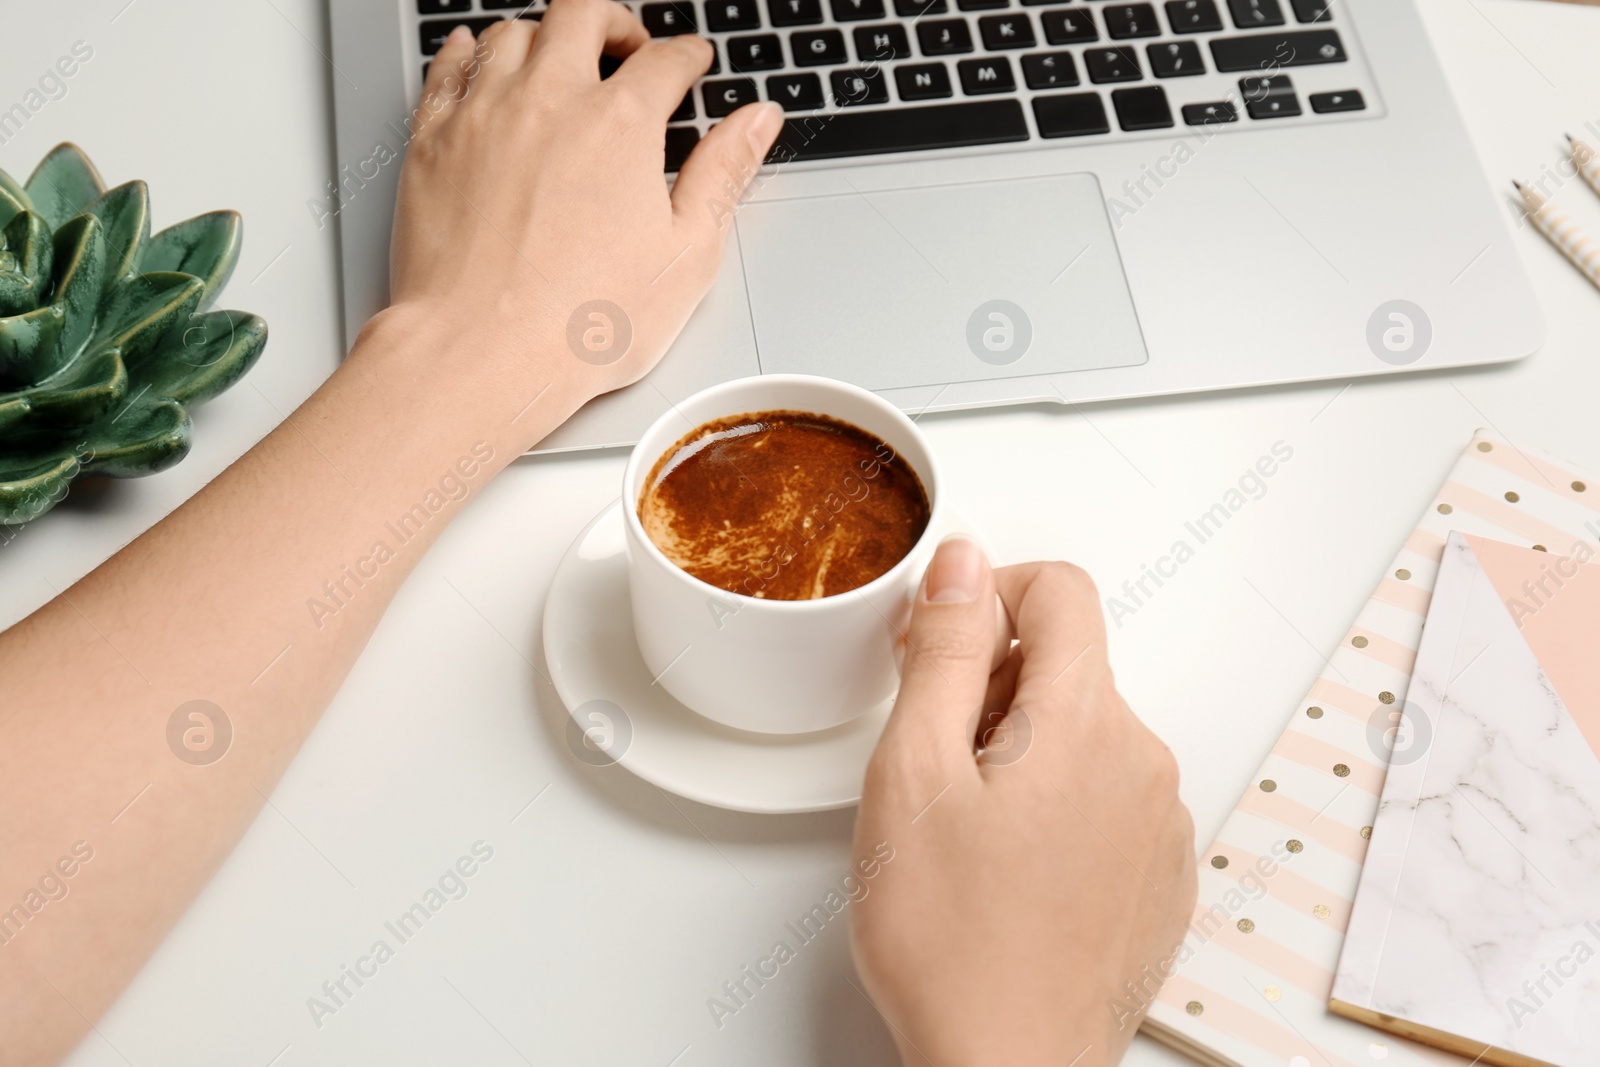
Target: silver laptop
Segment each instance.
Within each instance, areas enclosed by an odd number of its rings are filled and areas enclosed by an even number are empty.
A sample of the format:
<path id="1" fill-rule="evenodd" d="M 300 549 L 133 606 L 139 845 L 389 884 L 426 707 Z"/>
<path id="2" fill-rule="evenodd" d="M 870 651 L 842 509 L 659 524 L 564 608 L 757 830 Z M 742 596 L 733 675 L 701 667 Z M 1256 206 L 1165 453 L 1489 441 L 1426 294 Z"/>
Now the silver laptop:
<path id="1" fill-rule="evenodd" d="M 553 450 L 629 444 L 670 403 L 717 381 L 756 373 L 813 372 L 860 384 L 915 412 L 1041 402 L 1070 406 L 1089 401 L 1490 363 L 1525 357 L 1543 342 L 1543 322 L 1510 241 L 1511 202 L 1490 192 L 1411 0 L 1170 0 L 1152 3 L 1019 0 L 626 0 L 654 35 L 696 31 L 713 41 L 718 59 L 667 129 L 666 181 L 708 126 L 747 100 L 778 100 L 788 117 L 771 163 L 736 218 L 719 279 L 664 361 L 644 382 L 594 401 L 541 447 Z M 341 190 L 312 211 L 341 230 L 346 338 L 387 301 L 388 240 L 399 163 L 405 128 L 430 56 L 453 26 L 542 14 L 544 0 L 330 0 Z"/>

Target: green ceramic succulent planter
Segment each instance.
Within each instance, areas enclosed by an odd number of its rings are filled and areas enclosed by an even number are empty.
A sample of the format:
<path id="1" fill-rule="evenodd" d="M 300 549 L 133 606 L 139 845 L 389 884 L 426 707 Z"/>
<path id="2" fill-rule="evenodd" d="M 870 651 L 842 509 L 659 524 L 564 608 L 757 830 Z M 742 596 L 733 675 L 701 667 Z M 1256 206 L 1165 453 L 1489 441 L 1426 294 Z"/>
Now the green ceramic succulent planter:
<path id="1" fill-rule="evenodd" d="M 188 410 L 232 386 L 255 362 L 266 343 L 267 327 L 259 317 L 236 311 L 207 311 L 238 261 L 242 224 L 237 212 L 218 211 L 192 218 L 150 236 L 147 187 L 137 180 L 106 191 L 95 168 L 76 146 L 64 143 L 51 151 L 22 186 L 0 169 L 0 524 L 24 523 L 55 506 L 80 474 L 133 477 L 154 473 L 180 461 L 190 449 L 192 425 Z"/>

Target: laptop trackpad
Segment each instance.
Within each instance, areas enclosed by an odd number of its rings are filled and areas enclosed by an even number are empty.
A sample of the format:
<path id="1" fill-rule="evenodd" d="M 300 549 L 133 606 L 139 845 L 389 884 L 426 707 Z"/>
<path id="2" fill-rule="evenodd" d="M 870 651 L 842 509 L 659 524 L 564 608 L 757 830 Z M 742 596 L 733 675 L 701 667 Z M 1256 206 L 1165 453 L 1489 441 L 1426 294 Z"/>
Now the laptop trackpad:
<path id="1" fill-rule="evenodd" d="M 1141 364 L 1147 356 L 1098 183 L 1091 174 L 1068 175 L 755 202 L 744 206 L 737 221 L 762 372 L 823 374 L 874 390 Z"/>

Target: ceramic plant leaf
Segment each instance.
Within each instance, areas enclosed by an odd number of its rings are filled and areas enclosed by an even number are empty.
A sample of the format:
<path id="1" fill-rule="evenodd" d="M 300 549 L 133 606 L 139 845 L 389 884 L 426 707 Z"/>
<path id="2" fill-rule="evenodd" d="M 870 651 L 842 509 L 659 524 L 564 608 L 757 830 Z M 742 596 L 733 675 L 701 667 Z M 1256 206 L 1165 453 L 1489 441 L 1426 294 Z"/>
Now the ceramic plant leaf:
<path id="1" fill-rule="evenodd" d="M 24 189 L 2 170 L 0 170 L 0 227 L 9 224 L 13 217 L 24 210 L 29 201 Z"/>
<path id="2" fill-rule="evenodd" d="M 154 473 L 181 460 L 191 447 L 192 421 L 188 409 L 221 393 L 251 368 L 266 344 L 267 326 L 259 317 L 236 311 L 207 310 L 229 278 L 239 256 L 243 228 L 236 212 L 216 211 L 189 219 L 151 236 L 147 189 L 137 180 L 106 191 L 94 167 L 75 146 L 63 143 L 46 156 L 23 186 L 0 170 L 0 524 L 24 523 L 55 506 L 80 474 L 133 477 Z"/>
<path id="3" fill-rule="evenodd" d="M 0 315 L 12 315 L 36 306 L 50 282 L 53 253 L 52 235 L 42 216 L 24 211 L 17 214 L 0 232 Z"/>
<path id="4" fill-rule="evenodd" d="M 42 160 L 28 180 L 24 190 L 35 211 L 42 215 L 53 231 L 83 211 L 86 206 L 102 194 L 103 184 L 95 168 L 76 146 L 62 143 Z"/>

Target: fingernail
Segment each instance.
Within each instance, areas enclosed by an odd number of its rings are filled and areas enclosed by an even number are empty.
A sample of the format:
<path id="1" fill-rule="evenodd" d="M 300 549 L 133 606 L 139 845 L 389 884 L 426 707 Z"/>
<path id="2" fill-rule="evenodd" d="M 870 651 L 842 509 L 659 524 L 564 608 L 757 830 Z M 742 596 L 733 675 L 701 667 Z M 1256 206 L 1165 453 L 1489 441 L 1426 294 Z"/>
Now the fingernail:
<path id="1" fill-rule="evenodd" d="M 756 113 L 747 128 L 747 136 L 752 148 L 756 153 L 764 155 L 774 140 L 781 126 L 783 113 L 781 107 L 775 102 L 767 101 L 757 105 Z"/>
<path id="2" fill-rule="evenodd" d="M 473 33 L 467 25 L 463 24 L 455 26 L 447 37 L 445 43 L 448 44 L 458 44 L 467 42 L 473 40 Z"/>
<path id="3" fill-rule="evenodd" d="M 925 576 L 924 598 L 929 603 L 955 604 L 972 602 L 983 589 L 989 565 L 980 547 L 966 536 L 954 535 L 940 544 Z"/>

